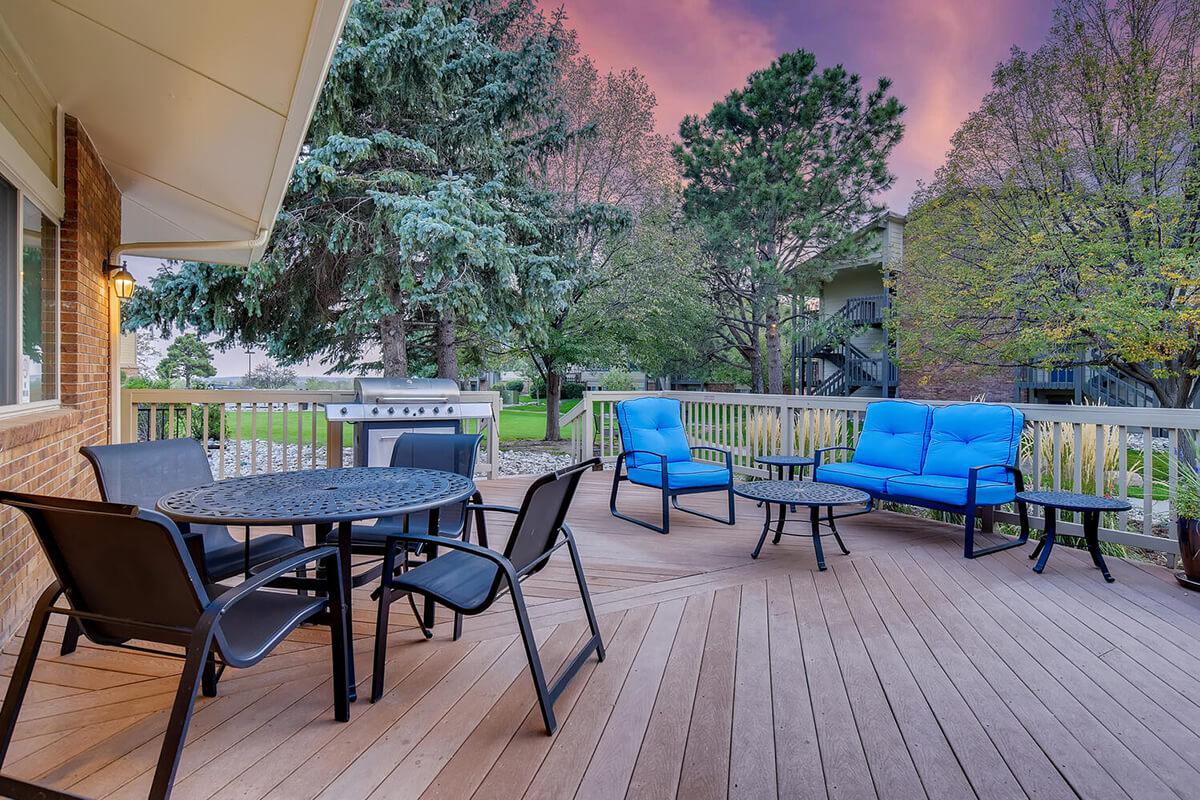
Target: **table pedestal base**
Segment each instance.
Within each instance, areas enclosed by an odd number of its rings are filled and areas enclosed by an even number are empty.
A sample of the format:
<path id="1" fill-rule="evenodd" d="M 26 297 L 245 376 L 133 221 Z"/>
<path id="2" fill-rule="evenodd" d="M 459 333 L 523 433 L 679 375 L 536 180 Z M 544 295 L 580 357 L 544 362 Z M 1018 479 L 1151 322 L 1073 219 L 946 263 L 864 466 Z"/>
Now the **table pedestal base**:
<path id="1" fill-rule="evenodd" d="M 810 515 L 811 533 L 805 534 L 786 532 L 784 528 L 787 518 L 788 503 L 779 503 L 780 509 L 778 520 L 776 521 L 772 543 L 779 544 L 783 536 L 811 536 L 819 571 L 827 570 L 821 538 L 825 535 L 819 530 L 822 523 L 820 516 L 821 506 L 816 505 L 810 506 Z M 752 553 L 752 558 L 757 559 L 772 527 L 771 510 L 772 503 L 764 501 L 765 519 L 758 543 Z M 841 538 L 835 524 L 832 507 L 828 507 L 828 524 L 831 532 L 843 554 L 847 556 L 850 552 Z"/>

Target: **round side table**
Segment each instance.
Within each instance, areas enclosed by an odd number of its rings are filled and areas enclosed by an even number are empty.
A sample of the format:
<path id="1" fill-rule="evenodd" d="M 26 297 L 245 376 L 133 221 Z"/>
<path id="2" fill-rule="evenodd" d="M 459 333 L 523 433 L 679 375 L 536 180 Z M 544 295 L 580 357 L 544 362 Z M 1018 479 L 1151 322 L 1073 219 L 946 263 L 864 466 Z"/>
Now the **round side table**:
<path id="1" fill-rule="evenodd" d="M 1063 491 L 1028 491 L 1017 493 L 1016 500 L 1020 505 L 1031 504 L 1043 507 L 1045 526 L 1043 538 L 1028 558 L 1038 560 L 1032 569 L 1039 574 L 1043 571 L 1055 542 L 1058 511 L 1070 511 L 1081 513 L 1087 547 L 1095 565 L 1101 571 L 1106 582 L 1114 582 L 1099 547 L 1098 532 L 1100 516 L 1102 512 L 1119 512 L 1131 510 L 1131 503 L 1121 500 Z"/>
<path id="2" fill-rule="evenodd" d="M 773 455 L 775 456 L 759 456 L 754 459 L 755 463 L 761 464 L 768 467 L 768 474 L 772 468 L 778 469 L 778 480 L 792 480 L 796 478 L 797 468 L 799 472 L 799 478 L 803 481 L 805 469 L 814 465 L 815 461 L 813 458 L 801 456 Z M 785 477 L 785 468 L 787 472 Z"/>

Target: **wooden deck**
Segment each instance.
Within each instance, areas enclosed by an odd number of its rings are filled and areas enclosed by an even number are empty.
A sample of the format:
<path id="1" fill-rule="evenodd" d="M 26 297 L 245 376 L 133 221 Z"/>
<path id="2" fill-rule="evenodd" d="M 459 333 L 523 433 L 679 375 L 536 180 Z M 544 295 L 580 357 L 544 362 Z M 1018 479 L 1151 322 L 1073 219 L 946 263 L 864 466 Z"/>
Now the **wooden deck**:
<path id="1" fill-rule="evenodd" d="M 851 557 L 827 548 L 830 571 L 817 573 L 810 542 L 790 538 L 750 559 L 762 512 L 740 501 L 738 526 L 726 527 L 677 513 L 667 537 L 612 519 L 607 512 L 608 474 L 587 476 L 571 516 L 606 639 L 608 659 L 587 664 L 556 705 L 561 728 L 553 739 L 544 734 L 509 608 L 468 620 L 462 642 L 451 642 L 445 623 L 427 643 L 410 626 L 402 604 L 394 608 L 386 697 L 374 706 L 360 699 L 347 725 L 332 721 L 327 639 L 319 630 L 303 629 L 256 669 L 226 673 L 219 697 L 198 704 L 174 798 L 337 798 L 716 798 L 727 797 L 844 798 L 1195 798 L 1200 790 L 1200 597 L 1178 588 L 1166 570 L 1109 559 L 1117 584 L 1105 585 L 1085 554 L 1058 547 L 1044 575 L 1033 575 L 1024 551 L 1010 551 L 969 562 L 961 559 L 961 535 L 949 526 L 882 512 L 841 525 Z M 47 646 L 5 771 L 92 797 L 144 798 L 179 669 L 177 660 L 88 647 L 63 659 Z M 582 614 L 565 556 L 527 586 L 548 671 L 556 669 L 582 640 Z M 366 593 L 356 596 L 356 645 L 361 695 L 369 694 L 372 611 Z M 516 502 L 525 483 L 511 479 L 482 484 L 488 502 Z M 647 491 L 632 489 L 628 506 L 652 517 L 658 499 Z M 0 659 L 0 671 L 11 673 L 15 641 Z"/>

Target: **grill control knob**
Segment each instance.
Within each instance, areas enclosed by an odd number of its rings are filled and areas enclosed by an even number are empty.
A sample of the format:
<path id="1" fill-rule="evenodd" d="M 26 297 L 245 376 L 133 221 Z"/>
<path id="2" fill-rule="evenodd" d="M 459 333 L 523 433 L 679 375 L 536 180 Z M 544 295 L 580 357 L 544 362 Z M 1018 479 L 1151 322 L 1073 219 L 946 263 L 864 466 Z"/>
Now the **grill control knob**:
<path id="1" fill-rule="evenodd" d="M 448 406 L 446 409 L 446 413 L 449 414 L 453 414 L 454 410 L 452 406 Z"/>
<path id="2" fill-rule="evenodd" d="M 379 413 L 379 408 L 377 407 L 373 407 L 371 411 L 372 415 L 378 415 Z"/>
<path id="3" fill-rule="evenodd" d="M 425 410 L 424 407 L 419 407 L 416 413 L 419 415 L 423 415 Z"/>
<path id="4" fill-rule="evenodd" d="M 439 407 L 433 407 L 432 409 L 432 413 L 436 415 L 437 413 L 438 415 L 440 411 Z"/>
<path id="5" fill-rule="evenodd" d="M 341 407 L 340 410 L 340 414 L 344 416 L 348 414 L 348 409 L 345 407 Z"/>
<path id="6" fill-rule="evenodd" d="M 405 406 L 407 407 L 403 407 L 402 412 L 405 416 L 411 413 L 409 407 Z"/>
<path id="7" fill-rule="evenodd" d="M 394 407 L 389 406 L 387 409 L 387 414 L 390 415 L 394 415 L 395 411 Z"/>

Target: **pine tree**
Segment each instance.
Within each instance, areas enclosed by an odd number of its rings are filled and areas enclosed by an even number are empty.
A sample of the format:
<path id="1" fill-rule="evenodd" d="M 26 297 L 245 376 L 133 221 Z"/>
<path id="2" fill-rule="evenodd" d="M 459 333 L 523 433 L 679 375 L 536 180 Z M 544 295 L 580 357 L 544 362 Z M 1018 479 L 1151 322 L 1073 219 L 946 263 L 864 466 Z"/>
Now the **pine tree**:
<path id="1" fill-rule="evenodd" d="M 457 329 L 465 324 L 498 336 L 516 325 L 536 329 L 560 301 L 559 259 L 544 246 L 552 209 L 543 191 L 529 184 L 527 164 L 569 136 L 552 89 L 559 52 L 568 36 L 559 13 L 545 17 L 531 0 L 413 0 L 404 4 L 377 0 L 357 0 L 348 19 L 264 260 L 248 270 L 193 262 L 158 275 L 127 309 L 130 327 L 187 325 L 223 336 L 226 344 L 260 344 L 282 365 L 318 356 L 336 370 L 381 368 L 386 375 L 414 374 L 436 362 L 440 373 L 455 378 Z"/>

